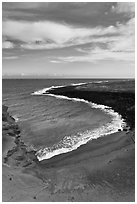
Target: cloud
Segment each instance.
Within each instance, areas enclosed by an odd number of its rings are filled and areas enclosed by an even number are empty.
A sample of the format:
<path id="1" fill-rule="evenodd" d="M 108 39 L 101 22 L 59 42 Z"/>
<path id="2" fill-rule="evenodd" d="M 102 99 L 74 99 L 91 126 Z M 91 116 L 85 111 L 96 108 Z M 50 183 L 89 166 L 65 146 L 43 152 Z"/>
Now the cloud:
<path id="1" fill-rule="evenodd" d="M 12 42 L 8 41 L 4 41 L 2 44 L 2 47 L 5 49 L 10 49 L 14 48 L 14 44 Z"/>
<path id="2" fill-rule="evenodd" d="M 81 47 L 77 48 L 77 52 L 81 52 L 79 56 L 55 57 L 52 58 L 50 62 L 54 63 L 71 62 L 92 62 L 96 63 L 97 61 L 106 60 L 113 60 L 134 62 L 135 28 L 135 18 L 131 18 L 125 23 L 117 22 L 115 26 L 112 25 L 107 27 L 99 26 L 93 27 L 91 28 L 74 26 L 74 25 L 53 22 L 47 21 L 31 22 L 21 21 L 3 21 L 3 36 L 5 37 L 5 41 L 3 43 L 3 48 L 13 48 L 17 46 L 24 49 L 38 50 L 41 49 L 57 49 L 62 48 L 79 45 L 85 45 L 88 43 L 92 44 L 92 47 L 85 46 L 85 48 Z M 131 8 L 127 11 L 127 8 L 123 6 L 122 8 L 118 3 L 115 7 L 115 12 L 129 12 L 130 14 Z M 101 42 L 105 46 L 101 47 Z"/>
<path id="3" fill-rule="evenodd" d="M 134 62 L 135 58 L 134 54 L 135 48 L 135 32 L 134 28 L 135 22 L 135 18 L 131 19 L 125 24 L 118 24 L 116 29 L 118 34 L 113 36 L 107 37 L 93 38 L 92 41 L 92 47 L 78 48 L 76 48 L 77 51 L 81 53 L 83 53 L 83 55 L 78 56 L 60 57 L 54 59 L 60 61 L 65 62 L 91 62 L 96 63 L 97 61 L 106 60 L 113 60 L 130 62 Z M 99 43 L 103 43 L 105 44 L 105 48 L 103 49 L 101 48 L 103 47 L 99 46 Z"/>
<path id="4" fill-rule="evenodd" d="M 89 52 L 87 55 L 79 56 L 62 57 L 58 57 L 56 60 L 58 59 L 58 62 L 90 62 L 95 63 L 99 61 L 105 60 L 109 60 L 113 61 L 111 60 L 121 61 L 134 62 L 135 57 L 134 54 L 135 53 L 121 52 L 114 52 L 110 50 L 106 50 L 98 48 L 95 49 L 91 51 L 93 52 Z"/>
<path id="5" fill-rule="evenodd" d="M 20 47 L 21 47 L 25 49 L 50 49 L 66 47 L 90 42 L 95 39 L 94 35 L 95 36 L 99 37 L 105 35 L 111 34 L 115 34 L 119 33 L 117 28 L 113 26 L 103 27 L 99 26 L 91 28 L 75 27 L 71 25 L 52 22 L 46 21 L 39 22 L 9 21 L 4 21 L 3 24 L 3 36 L 5 36 L 12 41 L 20 41 Z"/>
<path id="6" fill-rule="evenodd" d="M 8 57 L 4 57 L 1 59 L 6 60 L 11 60 L 18 59 L 18 56 L 6 56 Z"/>
<path id="7" fill-rule="evenodd" d="M 54 60 L 50 60 L 51 63 L 62 63 L 60 61 Z"/>
<path id="8" fill-rule="evenodd" d="M 132 18 L 128 23 L 123 25 L 118 22 L 117 22 L 116 26 L 111 25 L 111 26 L 106 27 L 100 26 L 89 28 L 73 26 L 68 24 L 58 23 L 47 21 L 32 22 L 20 21 L 12 21 L 8 20 L 3 22 L 3 34 L 4 38 L 6 35 L 6 40 L 3 44 L 3 48 L 14 48 L 14 46 L 20 47 L 26 49 L 51 49 L 67 47 L 77 45 L 93 42 L 103 42 L 105 39 L 105 42 L 109 41 L 114 36 L 123 34 L 124 32 L 129 34 L 133 32 L 134 28 L 134 18 Z M 14 44 L 13 42 L 19 42 Z"/>
<path id="9" fill-rule="evenodd" d="M 36 22 L 37 21 L 43 21 L 46 19 L 50 21 L 63 22 L 65 22 L 71 24 L 91 26 L 102 25 L 104 19 L 100 18 L 104 16 L 104 12 L 110 10 L 113 3 L 109 2 L 3 2 L 2 7 L 3 10 L 2 15 L 3 19 L 16 20 L 23 20 Z M 108 22 L 106 18 L 105 24 L 109 25 L 110 20 L 110 18 Z"/>
<path id="10" fill-rule="evenodd" d="M 135 9 L 135 3 L 133 2 L 119 2 L 115 5 L 117 6 L 112 6 L 112 12 L 120 13 L 124 13 L 132 17 L 133 15 L 134 17 Z"/>
<path id="11" fill-rule="evenodd" d="M 57 24 L 52 22 L 27 22 L 9 21 L 5 21 L 7 22 L 3 22 L 3 35 L 5 35 L 13 39 L 16 39 L 25 42 L 33 42 L 35 41 L 40 42 L 45 40 L 54 41 L 54 39 L 56 43 L 66 42 L 67 41 L 69 36 L 71 36 L 72 32 L 70 28 L 66 26 L 61 24 Z"/>

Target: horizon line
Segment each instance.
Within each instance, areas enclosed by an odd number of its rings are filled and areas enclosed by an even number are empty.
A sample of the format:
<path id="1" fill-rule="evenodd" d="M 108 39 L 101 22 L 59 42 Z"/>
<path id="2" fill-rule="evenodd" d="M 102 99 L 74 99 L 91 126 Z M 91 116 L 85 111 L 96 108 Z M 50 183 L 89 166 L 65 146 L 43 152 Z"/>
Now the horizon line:
<path id="1" fill-rule="evenodd" d="M 68 77 L 70 76 L 66 77 L 29 77 L 31 76 L 27 77 L 12 77 L 8 76 L 10 77 L 5 76 L 4 78 L 2 75 L 2 79 L 135 79 L 135 77 Z"/>

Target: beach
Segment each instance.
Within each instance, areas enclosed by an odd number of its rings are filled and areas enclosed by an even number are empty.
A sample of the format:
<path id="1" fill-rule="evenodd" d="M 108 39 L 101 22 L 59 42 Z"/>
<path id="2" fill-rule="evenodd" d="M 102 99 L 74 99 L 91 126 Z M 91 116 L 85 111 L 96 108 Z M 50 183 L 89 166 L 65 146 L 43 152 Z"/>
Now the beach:
<path id="1" fill-rule="evenodd" d="M 120 81 L 116 83 L 112 81 L 111 83 L 105 82 L 103 85 L 100 83 L 76 86 L 69 86 L 52 89 L 44 94 L 50 94 L 66 96 L 70 98 L 77 98 L 91 101 L 94 103 L 104 105 L 110 107 L 115 111 L 122 116 L 127 125 L 122 129 L 118 129 L 115 133 L 100 137 L 92 140 L 72 151 L 62 154 L 57 155 L 49 159 L 46 159 L 39 161 L 36 155 L 36 151 L 25 144 L 22 138 L 20 126 L 8 112 L 7 108 L 2 110 L 5 116 L 3 120 L 3 170 L 2 180 L 3 186 L 3 201 L 18 202 L 36 202 L 60 202 L 64 201 L 73 202 L 77 201 L 80 202 L 134 202 L 135 198 L 135 123 L 134 116 L 135 112 L 134 99 L 134 81 Z"/>

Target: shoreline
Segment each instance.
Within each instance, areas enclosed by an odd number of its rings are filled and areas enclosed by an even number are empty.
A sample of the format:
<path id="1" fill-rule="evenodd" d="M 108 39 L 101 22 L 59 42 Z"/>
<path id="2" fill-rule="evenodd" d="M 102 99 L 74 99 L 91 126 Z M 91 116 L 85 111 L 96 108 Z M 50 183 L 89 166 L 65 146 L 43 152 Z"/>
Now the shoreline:
<path id="1" fill-rule="evenodd" d="M 58 155 L 46 160 L 38 161 L 35 155 L 36 152 L 31 150 L 25 145 L 21 139 L 21 133 L 17 124 L 13 118 L 7 114 L 10 126 L 8 124 L 6 131 L 8 131 L 9 135 L 14 141 L 16 145 L 12 150 L 8 151 L 8 155 L 5 162 L 10 166 L 3 165 L 3 201 L 40 201 L 38 202 L 47 201 L 55 202 L 53 201 L 79 201 L 83 202 L 90 201 L 88 202 L 113 201 L 134 201 L 135 191 L 134 193 L 135 185 L 135 177 L 134 173 L 135 165 L 135 148 L 134 139 L 135 135 L 134 128 L 134 121 L 132 121 L 132 127 L 128 130 L 120 131 L 116 133 L 102 137 L 87 143 L 81 146 L 77 149 L 70 152 Z M 78 87 L 74 87 L 73 94 L 77 92 Z M 8 133 L 3 132 L 3 137 Z M 134 110 L 132 107 L 131 111 L 133 114 Z M 131 114 L 127 114 L 128 118 Z M 52 90 L 53 93 L 56 90 Z M 31 184 L 32 188 L 29 187 Z M 58 91 L 62 91 L 62 89 Z"/>
<path id="2" fill-rule="evenodd" d="M 134 128 L 135 120 L 134 111 L 135 113 L 135 92 L 133 91 L 113 90 L 113 86 L 111 90 L 107 89 L 109 90 L 102 89 L 98 90 L 95 89 L 101 88 L 100 87 L 97 83 L 93 89 L 92 85 L 92 83 L 90 88 L 90 84 L 86 84 L 85 86 L 73 86 L 73 85 L 61 87 L 53 88 L 46 89 L 46 93 L 45 91 L 42 95 L 54 95 L 58 97 L 61 96 L 72 98 L 84 100 L 92 103 L 99 104 L 106 106 L 108 106 L 121 115 L 130 127 L 130 129 Z M 123 108 L 123 103 L 126 106 L 124 107 Z M 127 111 L 128 108 L 132 108 L 128 110 Z"/>
<path id="3" fill-rule="evenodd" d="M 127 117 L 125 117 L 125 119 L 122 118 L 123 114 L 123 110 L 122 113 L 122 117 L 121 115 L 121 111 L 117 110 L 119 112 L 114 111 L 109 105 L 104 102 L 103 105 L 94 102 L 96 97 L 96 102 L 98 100 L 98 96 L 97 95 L 101 93 L 98 91 L 94 92 L 94 94 L 97 93 L 95 97 L 87 97 L 83 96 L 83 91 L 75 89 L 82 87 L 81 86 L 92 84 L 92 82 L 90 83 L 91 82 L 88 83 L 72 84 L 68 86 L 52 86 L 48 88 L 45 88 L 35 92 L 31 94 L 34 95 L 46 95 L 61 99 L 71 100 L 75 102 L 83 102 L 88 104 L 86 105 L 89 105 L 94 108 L 98 108 L 102 110 L 108 114 L 113 115 L 113 119 L 111 123 L 110 123 L 106 124 L 106 127 L 104 127 L 104 130 L 108 128 L 109 129 L 111 128 L 110 132 L 107 133 L 103 132 L 103 130 L 99 133 L 98 132 L 101 129 L 100 127 L 96 129 L 97 133 L 97 134 L 101 135 L 94 138 L 94 137 L 86 140 L 79 144 L 78 142 L 74 144 L 72 149 L 63 146 L 63 140 L 62 143 L 62 147 L 58 148 L 58 144 L 54 146 L 53 147 L 54 150 L 52 150 L 52 147 L 48 147 L 40 149 L 36 154 L 39 161 L 41 161 L 45 159 L 49 159 L 57 155 L 70 152 L 75 150 L 81 146 L 85 144 L 91 140 L 96 139 L 102 136 L 105 136 L 109 134 L 112 134 L 118 131 L 123 131 L 121 130 L 127 131 L 133 128 L 129 128 L 131 127 L 125 123 L 129 123 Z M 94 130 L 88 133 L 93 136 L 94 132 Z M 119 120 L 119 124 L 114 123 L 113 121 L 117 121 Z M 90 94 L 93 94 L 93 90 L 90 90 Z M 103 94 L 108 94 L 108 92 L 103 92 Z M 84 138 L 84 132 L 83 134 L 83 140 Z M 109 81 L 104 81 L 105 83 Z M 96 82 L 97 84 L 101 82 Z M 133 123 L 131 125 L 134 127 Z M 116 125 L 115 129 L 114 131 L 114 125 L 115 127 Z M 122 93 L 123 92 L 119 93 L 122 94 Z M 84 92 L 85 94 L 85 89 Z M 114 117 L 115 114 L 115 119 Z M 108 124 L 109 124 L 109 128 L 108 125 Z"/>
<path id="4" fill-rule="evenodd" d="M 51 147 L 41 148 L 43 149 L 38 150 L 36 154 L 39 161 L 45 160 L 46 159 L 50 159 L 55 156 L 73 151 L 79 148 L 83 145 L 85 145 L 89 142 L 95 139 L 99 139 L 100 137 L 104 137 L 108 135 L 116 133 L 116 132 L 125 130 L 128 131 L 129 129 L 129 128 L 124 121 L 124 120 L 121 115 L 111 109 L 111 107 L 106 106 L 102 105 L 94 104 L 87 101 L 84 101 L 84 99 L 72 98 L 64 97 L 66 96 L 54 95 L 52 94 L 53 97 L 61 98 L 69 100 L 74 100 L 74 101 L 87 103 L 87 105 L 90 105 L 94 107 L 92 108 L 99 109 L 100 109 L 106 113 L 112 116 L 113 116 L 113 118 L 111 122 L 107 123 L 103 126 L 101 126 L 93 130 L 87 132 L 83 132 L 81 137 L 79 141 L 76 141 L 76 143 L 74 145 L 75 139 L 73 139 L 72 137 L 73 148 L 71 144 L 71 148 L 70 150 L 70 145 L 66 146 L 63 142 L 65 139 L 65 137 L 62 141 L 62 146 L 60 147 L 58 147 L 58 143 Z M 66 140 L 69 139 L 69 140 L 72 138 L 67 137 L 66 136 Z"/>

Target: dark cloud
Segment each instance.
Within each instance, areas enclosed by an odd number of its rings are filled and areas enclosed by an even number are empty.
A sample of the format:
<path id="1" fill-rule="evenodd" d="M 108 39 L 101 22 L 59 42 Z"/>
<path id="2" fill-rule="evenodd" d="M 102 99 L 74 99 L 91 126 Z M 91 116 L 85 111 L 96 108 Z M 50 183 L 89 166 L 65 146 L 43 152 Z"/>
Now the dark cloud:
<path id="1" fill-rule="evenodd" d="M 122 13 L 116 13 L 112 12 L 112 8 L 114 8 L 118 5 L 115 3 L 105 2 L 92 2 L 84 3 L 86 2 L 79 3 L 57 2 L 47 3 L 49 2 L 41 3 L 36 2 L 18 3 L 14 3 L 4 2 L 3 5 L 3 19 L 20 20 L 31 21 L 50 20 L 50 21 L 66 23 L 71 24 L 84 25 L 89 27 L 101 25 L 104 26 L 115 25 L 117 21 L 122 22 L 129 20 L 129 16 L 126 16 Z"/>

